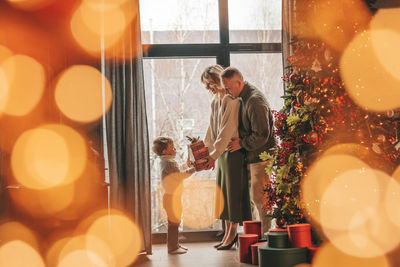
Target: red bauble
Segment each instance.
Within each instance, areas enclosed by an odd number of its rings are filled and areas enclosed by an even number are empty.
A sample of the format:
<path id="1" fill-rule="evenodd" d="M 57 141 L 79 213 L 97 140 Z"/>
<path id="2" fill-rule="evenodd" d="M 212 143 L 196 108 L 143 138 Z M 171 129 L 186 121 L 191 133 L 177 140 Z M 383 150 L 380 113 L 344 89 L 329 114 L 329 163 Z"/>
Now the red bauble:
<path id="1" fill-rule="evenodd" d="M 282 217 L 278 217 L 280 218 L 277 218 L 276 222 L 279 227 L 282 228 L 285 226 L 285 222 L 286 223 L 284 218 Z"/>
<path id="2" fill-rule="evenodd" d="M 304 78 L 303 80 L 303 84 L 308 85 L 310 84 L 310 80 L 308 78 Z"/>
<path id="3" fill-rule="evenodd" d="M 296 84 L 299 80 L 299 76 L 296 74 L 291 74 L 289 78 L 292 83 Z"/>

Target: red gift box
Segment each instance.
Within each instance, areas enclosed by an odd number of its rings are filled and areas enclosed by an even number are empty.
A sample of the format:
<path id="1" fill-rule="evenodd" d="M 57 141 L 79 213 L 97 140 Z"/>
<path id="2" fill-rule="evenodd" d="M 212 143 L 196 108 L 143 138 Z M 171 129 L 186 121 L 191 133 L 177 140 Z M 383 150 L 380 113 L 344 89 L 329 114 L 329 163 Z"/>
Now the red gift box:
<path id="1" fill-rule="evenodd" d="M 192 152 L 194 152 L 200 150 L 200 149 L 205 147 L 205 145 L 203 141 L 196 141 L 198 142 L 191 143 L 190 146 L 192 150 Z"/>
<path id="2" fill-rule="evenodd" d="M 239 258 L 240 262 L 245 263 L 251 263 L 252 258 L 251 255 L 251 245 L 258 242 L 258 235 L 256 234 L 241 234 L 243 235 L 239 235 Z"/>
<path id="3" fill-rule="evenodd" d="M 289 225 L 288 227 L 289 239 L 293 248 L 297 248 L 310 247 L 312 246 L 311 239 L 311 228 L 310 224 L 295 224 L 293 225 Z"/>
<path id="4" fill-rule="evenodd" d="M 258 265 L 258 247 L 261 245 L 266 245 L 269 243 L 267 242 L 257 242 L 259 243 L 252 244 L 251 247 L 252 263 L 254 265 Z"/>
<path id="5" fill-rule="evenodd" d="M 199 159 L 201 160 L 196 160 L 194 163 L 195 170 L 198 171 L 204 170 L 206 169 L 207 161 L 208 163 L 207 159 Z"/>
<path id="6" fill-rule="evenodd" d="M 195 151 L 192 151 L 193 155 L 195 159 L 195 160 L 199 160 L 205 158 L 209 156 L 209 152 L 207 147 L 204 147 L 200 149 Z"/>
<path id="7" fill-rule="evenodd" d="M 243 221 L 243 226 L 244 234 L 257 234 L 261 240 L 262 236 L 261 221 Z"/>

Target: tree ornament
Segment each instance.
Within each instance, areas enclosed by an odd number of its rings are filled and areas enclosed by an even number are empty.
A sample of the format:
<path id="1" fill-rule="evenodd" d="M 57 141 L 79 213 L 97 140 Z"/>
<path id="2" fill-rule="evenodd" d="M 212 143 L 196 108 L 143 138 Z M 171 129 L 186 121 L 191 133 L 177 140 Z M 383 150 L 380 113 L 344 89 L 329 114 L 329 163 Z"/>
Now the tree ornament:
<path id="1" fill-rule="evenodd" d="M 299 78 L 300 80 L 299 75 L 295 74 L 291 74 L 289 77 L 290 81 L 294 84 L 296 84 L 299 80 Z"/>
<path id="2" fill-rule="evenodd" d="M 313 61 L 311 69 L 312 70 L 316 72 L 318 72 L 322 70 L 321 64 L 320 63 L 317 58 Z"/>
<path id="3" fill-rule="evenodd" d="M 304 101 L 305 95 L 303 91 L 304 90 L 299 90 L 296 95 L 296 99 L 297 103 L 303 106 L 304 105 Z"/>
<path id="4" fill-rule="evenodd" d="M 382 154 L 382 150 L 379 145 L 380 144 L 374 143 L 372 145 L 372 151 L 373 151 L 377 154 Z"/>
<path id="5" fill-rule="evenodd" d="M 386 139 L 385 135 L 381 134 L 379 136 L 378 134 L 377 140 L 382 143 L 383 143 L 387 140 Z"/>
<path id="6" fill-rule="evenodd" d="M 308 78 L 304 78 L 303 80 L 303 84 L 308 85 L 310 84 L 310 80 Z"/>
<path id="7" fill-rule="evenodd" d="M 318 142 L 318 134 L 314 131 L 312 131 L 307 134 L 307 138 L 311 144 L 316 145 Z"/>
<path id="8" fill-rule="evenodd" d="M 329 79 L 327 76 L 326 78 L 322 79 L 321 84 L 321 86 L 324 86 L 328 83 Z"/>
<path id="9" fill-rule="evenodd" d="M 390 110 L 386 111 L 386 116 L 390 118 L 394 117 L 394 110 Z"/>
<path id="10" fill-rule="evenodd" d="M 282 217 L 278 217 L 280 218 L 277 218 L 276 222 L 279 227 L 282 228 L 285 226 L 285 222 L 286 223 L 284 218 Z"/>

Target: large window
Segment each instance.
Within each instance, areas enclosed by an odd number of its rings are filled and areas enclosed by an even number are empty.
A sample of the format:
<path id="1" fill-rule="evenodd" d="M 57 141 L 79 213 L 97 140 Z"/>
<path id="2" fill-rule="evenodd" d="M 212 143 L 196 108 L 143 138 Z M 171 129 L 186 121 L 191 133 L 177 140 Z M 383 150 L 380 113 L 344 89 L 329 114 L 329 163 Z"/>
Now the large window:
<path id="1" fill-rule="evenodd" d="M 218 2 L 214 0 L 204 0 L 200 1 L 196 0 L 166 0 L 162 1 L 158 0 L 142 0 L 140 3 L 142 38 L 142 43 L 153 44 L 161 44 L 170 43 L 174 44 L 195 43 L 204 43 L 219 42 L 218 27 Z"/>
<path id="2" fill-rule="evenodd" d="M 281 33 L 281 0 L 253 0 L 245 2 L 237 0 L 141 0 L 140 5 L 143 48 L 144 52 L 144 69 L 147 111 L 149 126 L 150 140 L 159 135 L 166 135 L 174 138 L 177 149 L 177 161 L 184 162 L 187 156 L 187 135 L 204 137 L 208 125 L 210 110 L 210 96 L 200 82 L 200 75 L 206 66 L 217 63 L 223 66 L 236 66 L 243 72 L 245 79 L 263 91 L 273 109 L 279 110 L 284 103 L 280 97 L 283 93 L 282 76 Z M 152 232 L 166 232 L 166 216 L 161 206 L 161 197 L 160 179 L 155 158 L 152 158 Z M 208 181 L 215 181 L 215 174 L 212 170 L 196 174 L 197 178 Z M 193 187 L 195 195 L 204 196 L 208 193 L 210 183 L 203 183 L 206 188 Z M 185 222 L 185 214 L 183 214 L 183 230 L 192 229 L 190 224 Z M 206 230 L 219 228 L 220 224 L 216 223 L 209 226 Z M 211 216 L 212 211 L 206 211 L 203 216 Z"/>

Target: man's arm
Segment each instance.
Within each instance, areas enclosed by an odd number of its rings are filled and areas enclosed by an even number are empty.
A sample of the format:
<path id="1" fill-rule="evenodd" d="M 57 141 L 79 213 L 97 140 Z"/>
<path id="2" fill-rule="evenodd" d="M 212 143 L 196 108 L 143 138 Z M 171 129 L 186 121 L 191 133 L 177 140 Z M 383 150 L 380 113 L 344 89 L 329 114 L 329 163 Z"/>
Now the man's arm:
<path id="1" fill-rule="evenodd" d="M 268 139 L 270 136 L 270 126 L 271 122 L 268 115 L 270 111 L 268 105 L 267 106 L 262 98 L 253 98 L 249 104 L 249 118 L 251 127 L 250 134 L 246 136 L 239 140 L 240 146 L 244 148 L 248 151 L 252 151 L 258 149 L 267 143 Z"/>

